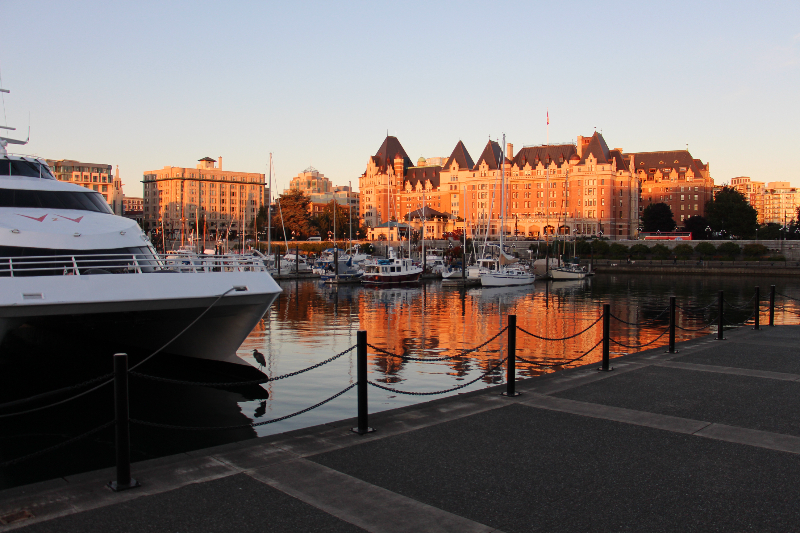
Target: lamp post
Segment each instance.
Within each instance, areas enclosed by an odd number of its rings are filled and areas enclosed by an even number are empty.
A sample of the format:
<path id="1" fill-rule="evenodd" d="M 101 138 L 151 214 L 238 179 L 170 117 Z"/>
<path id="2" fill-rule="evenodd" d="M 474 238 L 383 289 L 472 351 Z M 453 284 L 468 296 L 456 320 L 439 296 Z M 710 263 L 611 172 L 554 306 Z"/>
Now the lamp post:
<path id="1" fill-rule="evenodd" d="M 707 240 L 710 240 L 711 233 L 711 229 L 710 226 L 707 226 L 705 230 L 707 236 Z"/>

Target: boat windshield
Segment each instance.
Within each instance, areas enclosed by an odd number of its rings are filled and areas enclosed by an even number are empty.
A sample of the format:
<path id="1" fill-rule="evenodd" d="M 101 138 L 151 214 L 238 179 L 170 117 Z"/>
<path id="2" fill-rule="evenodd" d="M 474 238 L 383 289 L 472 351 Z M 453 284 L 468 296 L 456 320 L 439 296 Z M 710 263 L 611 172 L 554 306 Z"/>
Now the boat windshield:
<path id="1" fill-rule="evenodd" d="M 37 161 L 0 159 L 0 176 L 14 176 L 31 177 L 54 180 L 56 179 L 52 174 L 49 168 L 45 165 Z"/>
<path id="2" fill-rule="evenodd" d="M 100 194 L 96 192 L 46 191 L 38 190 L 8 189 L 0 188 L 0 207 L 61 209 L 89 211 L 110 214 L 114 214 L 108 205 Z"/>

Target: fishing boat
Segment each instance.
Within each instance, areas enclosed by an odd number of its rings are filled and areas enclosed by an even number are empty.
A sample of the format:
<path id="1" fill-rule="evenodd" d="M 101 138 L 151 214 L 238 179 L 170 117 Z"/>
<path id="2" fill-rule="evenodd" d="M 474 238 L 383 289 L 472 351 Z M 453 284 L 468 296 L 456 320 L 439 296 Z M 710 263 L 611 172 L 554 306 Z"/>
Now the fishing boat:
<path id="1" fill-rule="evenodd" d="M 397 258 L 393 248 L 389 248 L 389 259 L 378 259 L 364 265 L 364 273 L 361 280 L 363 284 L 372 285 L 410 284 L 419 282 L 423 269 L 419 266 L 415 265 L 411 259 L 401 258 Z"/>

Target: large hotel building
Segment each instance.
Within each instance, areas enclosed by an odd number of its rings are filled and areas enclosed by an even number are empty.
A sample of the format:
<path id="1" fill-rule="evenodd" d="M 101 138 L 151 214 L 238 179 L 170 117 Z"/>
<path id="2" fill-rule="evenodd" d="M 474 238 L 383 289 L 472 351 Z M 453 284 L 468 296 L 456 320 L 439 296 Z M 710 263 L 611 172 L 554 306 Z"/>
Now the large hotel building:
<path id="1" fill-rule="evenodd" d="M 190 233 L 199 221 L 199 231 L 217 232 L 231 230 L 239 230 L 250 225 L 264 202 L 265 174 L 228 171 L 222 170 L 222 157 L 218 162 L 206 156 L 193 168 L 167 166 L 160 170 L 146 171 L 144 177 L 143 203 L 144 207 L 144 230 L 161 228 L 175 236 Z"/>
<path id="2" fill-rule="evenodd" d="M 533 237 L 548 234 L 603 235 L 618 239 L 636 238 L 641 211 L 649 204 L 662 202 L 670 205 L 678 225 L 693 215 L 703 215 L 705 202 L 712 198 L 713 184 L 708 165 L 692 157 L 688 151 L 626 153 L 620 148 L 610 149 L 601 134 L 596 132 L 590 137 L 578 136 L 576 144 L 527 146 L 514 154 L 513 144 L 508 144 L 504 154 L 499 143 L 488 141 L 476 163 L 460 140 L 443 165 L 414 166 L 397 138 L 388 135 L 375 155 L 370 157 L 359 183 L 361 193 L 360 212 L 365 224 L 371 228 L 392 227 L 389 222 L 405 220 L 409 214 L 424 208 L 427 219 L 425 233 L 427 237 L 439 237 L 441 232 L 464 228 L 470 237 L 481 235 L 498 236 L 500 231 L 500 171 L 503 166 L 506 178 L 505 194 L 506 208 L 505 234 Z"/>

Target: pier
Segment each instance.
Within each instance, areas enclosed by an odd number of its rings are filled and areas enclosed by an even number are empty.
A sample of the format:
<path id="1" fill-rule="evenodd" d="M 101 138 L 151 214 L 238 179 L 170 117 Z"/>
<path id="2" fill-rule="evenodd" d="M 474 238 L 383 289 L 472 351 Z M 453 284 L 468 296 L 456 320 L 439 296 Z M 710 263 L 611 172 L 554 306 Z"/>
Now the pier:
<path id="1" fill-rule="evenodd" d="M 800 469 L 800 426 L 794 405 L 800 389 L 799 326 L 768 326 L 766 309 L 761 306 L 761 321 L 670 346 L 662 346 L 597 363 L 398 409 L 368 415 L 371 432 L 355 433 L 357 418 L 233 444 L 132 464 L 132 474 L 142 486 L 120 493 L 105 487 L 119 472 L 113 468 L 0 491 L 0 531 L 20 528 L 24 531 L 151 530 L 213 531 L 451 531 L 455 532 L 590 531 L 785 531 L 795 529 L 800 517 L 795 491 Z"/>

